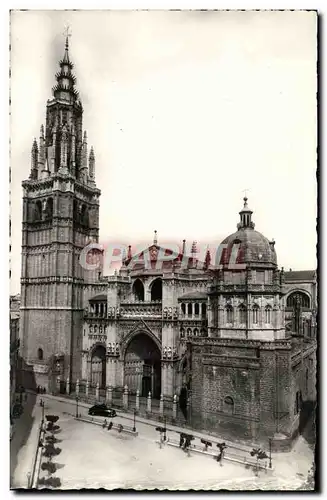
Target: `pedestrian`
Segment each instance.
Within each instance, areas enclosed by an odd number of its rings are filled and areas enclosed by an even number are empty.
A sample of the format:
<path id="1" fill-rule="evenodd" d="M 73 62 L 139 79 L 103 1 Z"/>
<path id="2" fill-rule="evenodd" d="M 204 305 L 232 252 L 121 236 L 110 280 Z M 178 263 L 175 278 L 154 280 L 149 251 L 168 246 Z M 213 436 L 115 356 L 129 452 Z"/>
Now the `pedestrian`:
<path id="1" fill-rule="evenodd" d="M 105 429 L 107 425 L 107 423 L 106 418 L 102 426 L 104 429 Z"/>
<path id="2" fill-rule="evenodd" d="M 180 438 L 179 447 L 181 447 L 182 449 L 184 442 L 184 434 L 182 433 L 180 434 Z"/>
<path id="3" fill-rule="evenodd" d="M 190 438 L 188 435 L 185 440 L 184 450 L 188 455 L 189 457 L 190 455 L 189 449 L 191 442 Z"/>

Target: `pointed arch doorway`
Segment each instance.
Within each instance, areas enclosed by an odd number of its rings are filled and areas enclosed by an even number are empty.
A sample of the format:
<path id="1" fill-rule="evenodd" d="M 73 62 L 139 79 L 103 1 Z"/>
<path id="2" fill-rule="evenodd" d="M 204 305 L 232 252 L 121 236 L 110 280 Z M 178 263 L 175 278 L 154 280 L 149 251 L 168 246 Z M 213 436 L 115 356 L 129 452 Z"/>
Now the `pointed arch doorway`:
<path id="1" fill-rule="evenodd" d="M 106 384 L 106 351 L 105 347 L 101 345 L 97 345 L 93 350 L 91 356 L 91 382 L 92 386 L 96 386 L 98 383 L 100 388 L 105 388 Z"/>
<path id="2" fill-rule="evenodd" d="M 133 337 L 127 346 L 125 353 L 124 364 L 124 385 L 127 385 L 130 392 L 135 394 L 138 389 L 141 397 L 147 397 L 150 391 L 154 399 L 159 399 L 161 392 L 161 355 L 160 350 L 156 343 L 145 333 L 140 333 Z"/>

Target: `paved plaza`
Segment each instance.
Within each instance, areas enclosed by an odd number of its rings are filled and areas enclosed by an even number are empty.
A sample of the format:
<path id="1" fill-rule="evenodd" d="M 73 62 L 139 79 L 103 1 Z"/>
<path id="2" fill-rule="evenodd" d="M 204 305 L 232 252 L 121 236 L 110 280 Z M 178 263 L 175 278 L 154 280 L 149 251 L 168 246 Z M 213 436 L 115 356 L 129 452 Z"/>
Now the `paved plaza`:
<path id="1" fill-rule="evenodd" d="M 55 475 L 61 478 L 62 489 L 87 488 L 182 489 L 250 489 L 294 489 L 302 485 L 312 462 L 312 451 L 301 436 L 291 453 L 273 455 L 274 471 L 260 471 L 257 478 L 253 470 L 225 460 L 221 467 L 213 458 L 193 453 L 189 456 L 180 449 L 164 445 L 161 450 L 157 442 L 158 434 L 152 426 L 137 422 L 138 437 L 136 437 L 113 430 L 109 431 L 91 423 L 81 422 L 74 419 L 75 405 L 70 402 L 62 402 L 46 398 L 45 414 L 49 413 L 59 415 L 60 432 L 56 437 L 61 440 L 57 445 L 63 450 L 53 461 L 60 465 Z M 31 470 L 36 443 L 35 439 L 41 415 L 39 405 L 34 406 L 34 419 L 30 435 L 18 454 L 12 487 L 27 487 L 27 472 Z M 131 425 L 125 418 L 117 417 L 114 422 Z M 177 439 L 177 433 L 168 432 L 168 438 Z M 87 407 L 79 409 L 83 415 L 87 415 Z"/>

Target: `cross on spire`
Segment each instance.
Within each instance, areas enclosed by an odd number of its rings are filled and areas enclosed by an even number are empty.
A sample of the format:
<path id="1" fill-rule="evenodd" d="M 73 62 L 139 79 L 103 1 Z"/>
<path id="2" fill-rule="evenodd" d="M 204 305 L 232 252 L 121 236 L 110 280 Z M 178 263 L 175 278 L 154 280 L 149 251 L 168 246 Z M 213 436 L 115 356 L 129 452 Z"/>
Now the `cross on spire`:
<path id="1" fill-rule="evenodd" d="M 71 29 L 69 25 L 66 25 L 64 29 L 63 36 L 65 36 L 67 38 L 72 36 L 70 32 L 69 32 Z"/>
<path id="2" fill-rule="evenodd" d="M 71 29 L 69 25 L 66 25 L 63 33 L 63 37 L 64 35 L 66 39 L 65 47 L 67 51 L 68 49 L 69 42 L 68 44 L 69 37 L 70 37 L 73 35 L 70 33 L 70 29 Z"/>
<path id="3" fill-rule="evenodd" d="M 245 199 L 246 197 L 247 199 L 247 194 L 249 190 L 250 189 L 244 189 L 243 191 Z"/>

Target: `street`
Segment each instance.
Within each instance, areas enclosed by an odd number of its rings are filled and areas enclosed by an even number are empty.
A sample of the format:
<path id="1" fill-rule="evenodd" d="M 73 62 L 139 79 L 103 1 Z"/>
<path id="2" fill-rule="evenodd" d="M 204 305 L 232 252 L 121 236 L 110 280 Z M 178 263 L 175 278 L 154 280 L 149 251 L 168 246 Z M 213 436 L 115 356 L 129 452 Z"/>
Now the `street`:
<path id="1" fill-rule="evenodd" d="M 192 453 L 190 457 L 180 449 L 164 445 L 161 450 L 157 441 L 159 437 L 158 432 L 152 426 L 136 421 L 137 437 L 118 432 L 114 430 L 109 431 L 93 424 L 74 420 L 77 404 L 73 401 L 62 402 L 54 399 L 48 399 L 45 395 L 45 414 L 57 414 L 60 418 L 58 422 L 61 428 L 57 436 L 60 441 L 57 445 L 62 451 L 53 461 L 60 466 L 54 475 L 61 479 L 62 489 L 85 488 L 183 489 L 251 489 L 294 489 L 300 486 L 306 477 L 312 461 L 312 452 L 301 437 L 292 452 L 273 456 L 275 471 L 261 471 L 257 478 L 252 469 L 247 469 L 242 465 L 226 461 L 220 466 L 213 458 Z M 32 460 L 29 455 L 35 452 L 37 430 L 40 419 L 35 418 L 29 439 L 20 451 L 13 484 L 17 487 L 26 487 L 26 472 Z M 118 416 L 114 419 L 115 423 L 132 426 L 132 421 Z M 178 440 L 178 434 L 168 431 L 168 437 Z M 87 408 L 80 406 L 79 411 L 82 415 L 87 416 Z M 40 413 L 39 405 L 36 405 L 35 412 Z"/>

